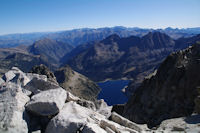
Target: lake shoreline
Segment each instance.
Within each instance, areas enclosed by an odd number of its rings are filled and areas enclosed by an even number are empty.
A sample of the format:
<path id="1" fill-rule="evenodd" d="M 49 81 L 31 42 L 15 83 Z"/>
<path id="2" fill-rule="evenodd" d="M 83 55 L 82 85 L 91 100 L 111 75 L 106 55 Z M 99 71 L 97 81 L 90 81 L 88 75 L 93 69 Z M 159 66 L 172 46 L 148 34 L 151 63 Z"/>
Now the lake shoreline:
<path id="1" fill-rule="evenodd" d="M 95 82 L 98 84 L 99 83 L 103 83 L 107 81 L 112 81 L 125 80 L 129 80 L 130 81 L 134 79 L 131 78 L 124 77 L 122 78 L 116 79 L 108 78 L 104 80 Z"/>
<path id="2" fill-rule="evenodd" d="M 128 85 L 130 82 L 130 80 L 105 80 L 107 81 L 97 83 L 100 88 L 102 89 L 99 94 L 98 97 L 98 99 L 103 99 L 109 104 L 107 105 L 123 104 L 127 102 L 128 101 L 128 97 L 126 95 L 123 91 Z"/>

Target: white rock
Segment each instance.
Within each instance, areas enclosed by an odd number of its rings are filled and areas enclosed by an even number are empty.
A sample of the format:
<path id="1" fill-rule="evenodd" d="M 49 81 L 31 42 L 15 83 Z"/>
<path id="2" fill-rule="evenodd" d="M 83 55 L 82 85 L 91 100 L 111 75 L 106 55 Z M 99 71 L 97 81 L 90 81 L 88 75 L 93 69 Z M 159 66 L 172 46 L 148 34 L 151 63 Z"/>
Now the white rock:
<path id="1" fill-rule="evenodd" d="M 25 115 L 24 109 L 24 105 L 29 101 L 29 97 L 25 95 L 22 91 L 22 90 L 18 85 L 11 83 L 6 83 L 8 84 L 4 87 L 1 87 L 0 90 L 0 133 L 27 133 L 28 131 L 28 129 L 26 121 L 23 119 Z"/>
<path id="2" fill-rule="evenodd" d="M 25 86 L 29 81 L 30 83 L 30 79 L 26 76 L 26 74 L 22 72 L 18 73 L 16 71 L 15 76 L 12 80 L 9 81 L 15 83 L 21 86 Z"/>
<path id="3" fill-rule="evenodd" d="M 41 133 L 41 131 L 39 130 L 38 131 L 34 131 L 31 133 Z"/>
<path id="4" fill-rule="evenodd" d="M 0 86 L 4 84 L 5 82 L 1 77 L 0 80 Z"/>
<path id="5" fill-rule="evenodd" d="M 71 133 L 75 132 L 81 128 L 82 126 L 86 125 L 87 121 L 88 113 L 90 113 L 90 109 L 89 111 L 88 109 L 86 113 L 86 108 L 82 107 L 79 105 L 73 102 L 69 102 L 65 104 L 65 105 L 58 115 L 53 118 L 49 123 L 46 129 L 45 133 L 66 133 L 71 132 Z"/>
<path id="6" fill-rule="evenodd" d="M 20 71 L 22 71 L 17 67 L 12 67 L 11 70 Z"/>
<path id="7" fill-rule="evenodd" d="M 80 98 L 75 96 L 68 91 L 67 92 L 67 100 L 68 102 L 72 101 L 76 101 L 81 99 Z"/>
<path id="8" fill-rule="evenodd" d="M 107 133 L 115 133 L 113 130 L 108 127 L 105 128 L 105 129 Z"/>
<path id="9" fill-rule="evenodd" d="M 69 92 L 67 90 L 67 101 L 69 102 L 70 101 L 74 101 L 78 104 L 84 107 L 91 109 L 95 111 L 96 109 L 95 105 L 92 101 L 84 100 L 86 99 L 81 99 L 75 96 Z"/>
<path id="10" fill-rule="evenodd" d="M 108 106 L 106 102 L 102 99 L 99 100 L 95 103 L 97 112 L 105 116 L 106 116 L 106 118 L 110 117 L 112 108 L 112 106 Z"/>
<path id="11" fill-rule="evenodd" d="M 104 119 L 105 120 L 101 120 L 100 125 L 100 127 L 106 130 L 108 130 L 106 128 L 108 127 L 109 128 L 115 132 L 118 133 L 139 133 L 137 131 L 126 127 L 124 127 L 112 121 L 111 121 Z"/>
<path id="12" fill-rule="evenodd" d="M 89 123 L 85 125 L 82 131 L 82 133 L 108 133 L 103 129 L 98 126 L 100 125 Z"/>
<path id="13" fill-rule="evenodd" d="M 13 68 L 4 74 L 3 79 L 7 82 L 12 82 L 19 85 L 25 86 L 30 80 L 26 75 L 26 74 L 21 71 L 21 70 L 16 67 L 13 67 Z"/>
<path id="14" fill-rule="evenodd" d="M 65 105 L 58 115 L 53 118 L 49 123 L 48 125 L 45 133 L 66 133 L 75 132 L 85 125 L 89 123 L 95 124 L 99 124 L 102 119 L 106 119 L 105 118 L 104 116 L 94 112 L 94 111 L 87 108 L 83 107 L 72 101 L 65 104 Z"/>
<path id="15" fill-rule="evenodd" d="M 86 100 L 82 99 L 80 99 L 76 101 L 76 103 L 82 106 L 93 110 L 96 111 L 96 109 L 95 104 L 91 101 Z"/>
<path id="16" fill-rule="evenodd" d="M 112 112 L 111 116 L 111 120 L 121 125 L 135 130 L 139 132 L 143 131 L 142 130 L 142 128 L 141 128 L 135 123 L 134 123 L 127 119 L 121 116 L 114 112 Z"/>
<path id="17" fill-rule="evenodd" d="M 6 72 L 3 77 L 2 77 L 4 81 L 8 82 L 13 79 L 16 75 L 15 74 L 11 69 L 10 71 Z"/>
<path id="18" fill-rule="evenodd" d="M 26 75 L 31 81 L 33 78 L 40 79 L 46 81 L 47 81 L 47 76 L 45 75 L 41 75 L 33 73 L 26 73 Z"/>
<path id="19" fill-rule="evenodd" d="M 115 133 L 113 130 L 108 127 L 105 128 L 105 129 L 107 133 Z"/>
<path id="20" fill-rule="evenodd" d="M 43 116 L 55 115 L 56 114 L 61 110 L 64 105 L 66 98 L 66 92 L 65 90 L 61 88 L 56 88 L 58 89 L 53 89 L 45 91 L 43 91 L 37 94 L 32 96 L 30 102 L 29 101 L 26 105 L 26 109 L 36 114 Z"/>
<path id="21" fill-rule="evenodd" d="M 170 132 L 174 131 L 175 132 L 181 132 L 194 133 L 198 133 L 195 131 L 200 131 L 200 115 L 191 115 L 193 116 L 184 117 L 176 118 L 165 120 L 161 123 L 159 127 L 156 131 Z"/>

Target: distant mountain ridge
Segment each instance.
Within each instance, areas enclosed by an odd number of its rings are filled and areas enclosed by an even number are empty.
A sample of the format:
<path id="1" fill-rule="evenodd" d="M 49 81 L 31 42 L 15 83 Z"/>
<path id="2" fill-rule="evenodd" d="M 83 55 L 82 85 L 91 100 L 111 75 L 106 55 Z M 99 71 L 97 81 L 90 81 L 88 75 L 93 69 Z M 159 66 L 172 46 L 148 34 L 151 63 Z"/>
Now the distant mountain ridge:
<path id="1" fill-rule="evenodd" d="M 0 49 L 0 59 L 6 63 L 1 67 L 1 73 L 3 73 L 8 69 L 13 66 L 17 66 L 21 69 L 34 67 L 32 65 L 38 65 L 42 63 L 48 66 L 52 70 L 54 71 L 58 68 L 67 64 L 68 64 L 76 71 L 86 76 L 95 81 L 100 81 L 108 79 L 119 79 L 123 78 L 132 79 L 137 83 L 141 83 L 144 77 L 154 71 L 166 56 L 170 53 L 177 50 L 182 49 L 194 43 L 200 39 L 200 35 L 192 36 L 194 37 L 182 38 L 175 40 L 161 32 L 153 31 L 155 32 L 150 32 L 141 37 L 136 36 L 122 37 L 116 34 L 113 34 L 106 38 L 100 41 L 94 41 L 80 45 L 75 48 L 69 44 L 65 42 L 52 39 L 48 38 L 41 39 L 30 46 L 22 46 L 14 48 Z M 16 58 L 17 56 L 11 55 L 17 53 L 15 52 L 16 48 L 21 54 L 22 52 L 24 58 Z M 30 61 L 36 63 L 30 64 L 26 67 L 27 64 L 21 66 L 18 64 L 22 61 Z M 10 62 L 11 57 L 15 58 L 16 64 Z M 25 59 L 26 55 L 29 55 L 26 57 L 32 57 Z"/>
<path id="2" fill-rule="evenodd" d="M 72 58 L 67 61 L 67 62 L 73 69 L 94 80 L 95 81 L 101 81 L 107 79 L 120 79 L 125 77 L 131 79 L 138 80 L 135 78 L 142 77 L 138 79 L 143 79 L 147 75 L 153 71 L 162 61 L 162 60 L 172 52 L 181 49 L 185 48 L 185 47 L 194 43 L 200 40 L 200 35 L 192 37 L 182 39 L 175 40 L 163 33 L 159 32 L 149 32 L 148 34 L 142 37 L 132 36 L 126 38 L 122 38 L 116 34 L 114 34 L 101 41 L 96 42 L 87 49 L 84 50 Z"/>
<path id="3" fill-rule="evenodd" d="M 162 29 L 154 29 L 134 28 L 130 28 L 119 26 L 109 28 L 108 27 L 93 29 L 95 28 L 86 28 L 70 30 L 65 31 L 53 32 L 46 32 L 32 33 L 18 34 L 14 34 L 4 35 L 0 36 L 0 47 L 15 47 L 19 45 L 30 45 L 34 43 L 36 41 L 44 38 L 48 38 L 70 44 L 71 45 L 76 46 L 92 41 L 99 41 L 113 34 L 117 34 L 121 37 L 127 37 L 132 35 L 141 37 L 142 36 L 143 36 L 149 32 L 154 31 L 158 31 L 166 34 L 175 39 L 182 37 L 188 37 L 193 36 L 197 34 L 200 34 L 200 27 L 195 28 L 175 29 L 168 27 L 170 28 Z"/>
<path id="4" fill-rule="evenodd" d="M 73 46 L 72 46 L 67 43 L 65 43 L 54 40 L 47 38 L 43 38 L 45 39 L 42 39 L 38 41 L 36 41 L 33 45 L 29 46 L 28 51 L 28 52 L 33 54 L 34 55 L 40 55 L 42 59 L 50 63 L 56 68 L 60 67 L 59 66 L 60 59 L 66 54 L 72 50 L 73 48 Z"/>

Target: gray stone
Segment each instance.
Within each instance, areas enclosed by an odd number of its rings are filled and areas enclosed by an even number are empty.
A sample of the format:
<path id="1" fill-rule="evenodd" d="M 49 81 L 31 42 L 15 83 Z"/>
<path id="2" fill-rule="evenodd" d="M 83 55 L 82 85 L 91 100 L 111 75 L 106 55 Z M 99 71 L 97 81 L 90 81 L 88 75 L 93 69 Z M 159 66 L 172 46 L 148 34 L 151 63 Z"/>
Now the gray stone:
<path id="1" fill-rule="evenodd" d="M 108 127 L 105 128 L 105 129 L 107 133 L 115 133 L 113 130 Z"/>
<path id="2" fill-rule="evenodd" d="M 114 112 L 112 112 L 110 119 L 115 122 L 123 126 L 136 130 L 136 131 L 140 132 L 143 130 L 135 123 L 134 123 L 127 119 L 121 116 Z"/>
<path id="3" fill-rule="evenodd" d="M 12 82 L 21 86 L 25 86 L 30 80 L 26 75 L 25 73 L 24 73 L 16 67 L 13 67 L 13 68 L 4 74 L 3 79 L 7 82 Z"/>
<path id="4" fill-rule="evenodd" d="M 35 73 L 41 75 L 46 75 L 47 76 L 47 80 L 56 84 L 58 84 L 55 76 L 53 73 L 53 72 L 50 71 L 48 67 L 43 64 L 38 65 L 34 66 L 31 70 L 30 73 Z"/>
<path id="5" fill-rule="evenodd" d="M 81 99 L 80 98 L 75 96 L 68 91 L 67 92 L 67 100 L 68 102 L 72 101 L 76 101 Z"/>
<path id="6" fill-rule="evenodd" d="M 30 113 L 28 113 L 29 117 L 29 124 L 28 122 L 29 128 L 29 132 L 33 133 L 35 131 L 41 131 L 43 133 L 45 132 L 46 127 L 51 119 L 52 119 L 53 115 L 52 117 L 46 116 L 41 116 Z"/>
<path id="7" fill-rule="evenodd" d="M 163 123 L 161 123 L 156 131 L 175 132 L 179 132 L 194 133 L 198 133 L 200 130 L 200 125 L 199 127 L 200 121 L 200 115 L 195 114 L 191 115 L 193 116 L 183 117 L 168 119 L 161 122 Z"/>
<path id="8" fill-rule="evenodd" d="M 59 111 L 64 105 L 66 98 L 66 92 L 65 90 L 61 88 L 56 88 L 58 89 L 53 89 L 45 91 L 43 91 L 37 94 L 32 96 L 30 102 L 29 101 L 26 105 L 26 109 L 31 112 L 42 116 L 49 116 L 57 114 Z"/>
<path id="9" fill-rule="evenodd" d="M 53 118 L 49 123 L 46 129 L 45 133 L 74 133 L 79 130 L 82 126 L 86 125 L 88 116 L 91 112 L 90 110 L 79 105 L 74 102 L 69 102 L 65 104 L 65 105 L 58 115 Z"/>
<path id="10" fill-rule="evenodd" d="M 126 127 L 120 125 L 112 121 L 111 121 L 104 119 L 102 121 L 101 119 L 100 126 L 100 127 L 106 130 L 109 130 L 106 128 L 109 128 L 115 132 L 118 133 L 139 133 L 137 131 Z"/>
<path id="11" fill-rule="evenodd" d="M 82 131 L 82 133 L 108 133 L 103 129 L 98 126 L 100 125 L 94 124 L 89 123 L 85 125 Z"/>
<path id="12" fill-rule="evenodd" d="M 53 83 L 46 80 L 46 77 L 45 79 L 39 78 L 39 79 L 35 77 L 27 84 L 26 83 L 25 89 L 29 90 L 30 91 L 35 94 L 36 94 L 42 91 L 53 89 L 59 88 L 59 87 L 58 85 Z"/>
<path id="13" fill-rule="evenodd" d="M 108 106 L 106 102 L 102 99 L 99 100 L 95 102 L 96 107 L 96 111 L 101 114 L 105 116 L 106 116 L 106 118 L 110 117 L 112 108 L 112 106 Z"/>
<path id="14" fill-rule="evenodd" d="M 90 109 L 83 107 L 79 105 L 75 102 L 72 101 L 65 104 L 65 105 L 58 115 L 53 118 L 49 123 L 48 125 L 45 133 L 61 133 L 74 132 L 83 130 L 84 126 L 88 124 L 94 124 L 99 125 L 99 124 L 102 119 L 106 119 L 104 118 L 106 117 Z M 96 127 L 97 128 L 100 130 L 100 128 Z"/>
<path id="15" fill-rule="evenodd" d="M 27 133 L 28 131 L 28 127 L 26 121 L 24 120 L 25 118 L 25 112 L 24 105 L 29 101 L 29 97 L 25 95 L 22 91 L 22 89 L 18 85 L 11 83 L 7 83 L 6 86 L 2 87 L 1 86 L 0 93 L 0 133 Z"/>
<path id="16" fill-rule="evenodd" d="M 93 102 L 82 99 L 80 99 L 76 101 L 76 103 L 84 107 L 91 109 L 95 111 L 96 109 L 95 104 Z"/>
<path id="17" fill-rule="evenodd" d="M 43 79 L 41 80 L 47 81 L 47 76 L 45 75 L 41 75 L 33 73 L 26 73 L 26 76 L 31 80 L 34 78 L 39 79 Z"/>
<path id="18" fill-rule="evenodd" d="M 5 82 L 1 77 L 0 80 L 0 86 L 5 83 Z"/>
<path id="19" fill-rule="evenodd" d="M 17 72 L 19 73 L 15 73 L 15 77 L 9 81 L 15 83 L 21 86 L 25 86 L 30 80 L 26 75 L 26 74 L 22 72 Z"/>
<path id="20" fill-rule="evenodd" d="M 11 80 L 16 76 L 14 72 L 11 70 L 7 72 L 3 75 L 2 79 L 7 82 Z"/>

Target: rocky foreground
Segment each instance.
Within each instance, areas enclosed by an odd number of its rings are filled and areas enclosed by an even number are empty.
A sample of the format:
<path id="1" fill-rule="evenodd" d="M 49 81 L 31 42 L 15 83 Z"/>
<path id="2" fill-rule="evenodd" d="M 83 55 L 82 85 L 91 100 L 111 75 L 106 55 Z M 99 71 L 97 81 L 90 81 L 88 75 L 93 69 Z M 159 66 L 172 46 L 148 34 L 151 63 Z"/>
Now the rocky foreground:
<path id="1" fill-rule="evenodd" d="M 16 67 L 13 67 L 10 71 L 6 72 L 0 80 L 0 133 L 124 133 L 157 132 L 187 132 L 196 133 L 200 132 L 200 88 L 200 44 L 196 44 L 182 51 L 171 54 L 161 65 L 157 71 L 145 80 L 142 84 L 135 92 L 132 97 L 125 106 L 114 106 L 116 107 L 109 106 L 102 100 L 97 100 L 89 101 L 74 95 L 66 88 L 71 86 L 72 80 L 68 80 L 65 83 L 65 89 L 61 87 L 53 74 L 40 68 L 36 67 L 32 70 L 33 73 L 24 73 Z M 68 79 L 70 78 L 69 71 L 64 71 Z M 72 79 L 77 79 L 71 74 Z M 80 81 L 80 87 L 82 86 Z"/>
<path id="2" fill-rule="evenodd" d="M 108 106 L 103 100 L 99 100 L 93 103 L 93 102 L 81 99 L 73 95 L 69 92 L 60 87 L 57 83 L 49 81 L 46 75 L 42 75 L 30 73 L 25 73 L 15 67 L 14 67 L 4 75 L 0 80 L 0 122 L 0 133 L 41 133 L 77 133 L 95 133 L 118 132 L 116 133 L 125 132 L 134 133 L 141 132 L 143 129 L 126 119 L 115 113 L 111 113 L 112 107 Z M 111 116 L 111 120 L 107 119 Z"/>
<path id="3" fill-rule="evenodd" d="M 14 66 L 11 70 L 4 74 L 0 81 L 0 133 L 130 133 L 151 132 L 155 132 L 187 131 L 200 131 L 200 126 L 197 125 L 199 119 L 196 120 L 197 117 L 187 118 L 187 122 L 185 118 L 181 118 L 164 121 L 161 125 L 157 130 L 152 130 L 148 129 L 146 125 L 141 125 L 134 123 L 114 112 L 111 112 L 112 106 L 108 106 L 103 100 L 100 100 L 93 102 L 82 99 L 73 95 L 69 92 L 60 87 L 57 83 L 50 81 L 49 80 L 46 75 L 42 75 L 30 73 L 25 73 Z M 196 123 L 191 123 L 196 121 Z"/>

